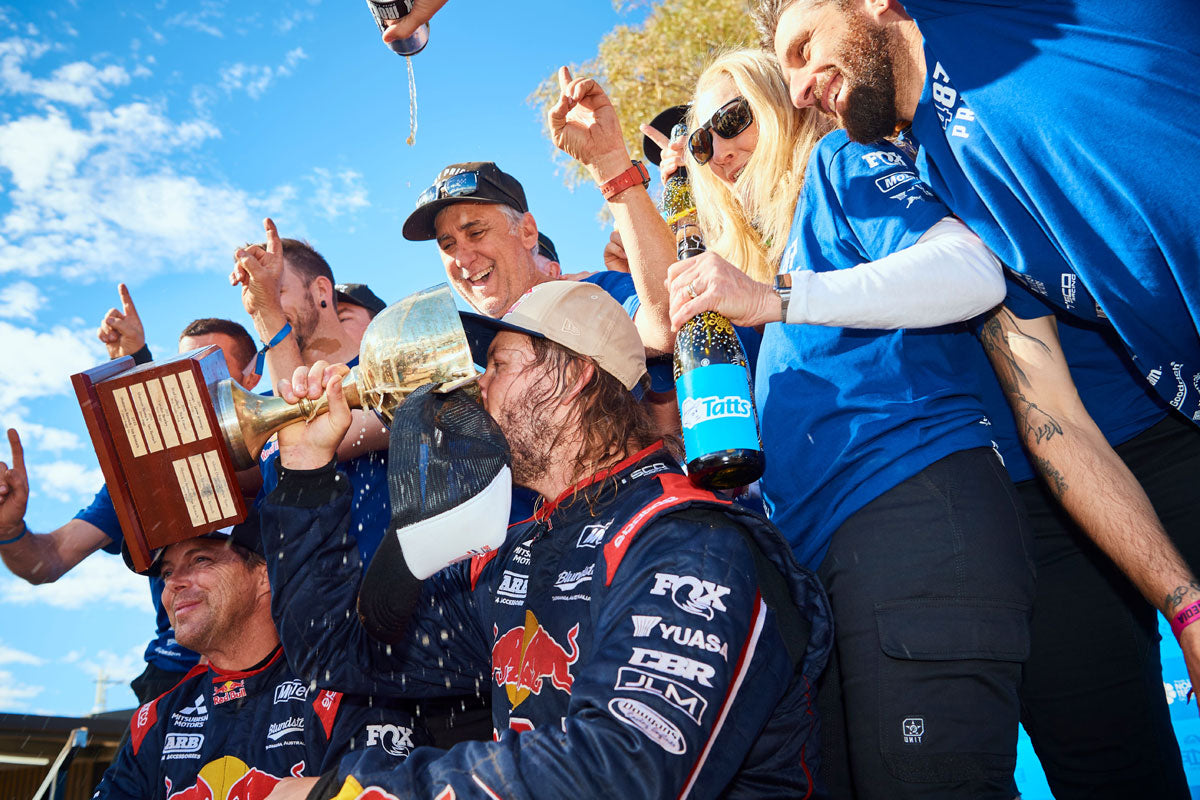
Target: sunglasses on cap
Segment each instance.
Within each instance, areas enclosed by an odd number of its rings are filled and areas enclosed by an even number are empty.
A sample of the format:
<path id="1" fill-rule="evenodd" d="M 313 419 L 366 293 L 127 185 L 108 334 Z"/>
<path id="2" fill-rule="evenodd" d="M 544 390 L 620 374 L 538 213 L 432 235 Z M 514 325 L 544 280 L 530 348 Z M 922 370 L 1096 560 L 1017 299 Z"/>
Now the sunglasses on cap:
<path id="1" fill-rule="evenodd" d="M 747 129 L 754 119 L 748 101 L 740 96 L 731 100 L 716 110 L 710 119 L 690 134 L 688 141 L 688 149 L 698 164 L 704 165 L 713 157 L 713 145 L 712 134 L 715 133 L 723 139 L 732 139 Z"/>
<path id="2" fill-rule="evenodd" d="M 523 205 L 505 189 L 477 171 L 469 171 L 455 174 L 436 181 L 418 196 L 416 204 L 417 209 L 429 203 L 445 198 L 473 196 L 478 193 L 482 183 L 487 183 L 490 187 L 510 200 L 515 208 Z"/>

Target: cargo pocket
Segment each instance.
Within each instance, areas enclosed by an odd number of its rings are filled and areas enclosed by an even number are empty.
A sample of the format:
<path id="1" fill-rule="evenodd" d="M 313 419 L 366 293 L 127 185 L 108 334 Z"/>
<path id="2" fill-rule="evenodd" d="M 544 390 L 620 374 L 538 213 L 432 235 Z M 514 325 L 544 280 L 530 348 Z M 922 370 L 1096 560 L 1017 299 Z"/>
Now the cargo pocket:
<path id="1" fill-rule="evenodd" d="M 1010 779 L 1014 767 L 1019 710 L 1018 691 L 1022 662 L 1029 656 L 1029 605 L 982 599 L 924 597 L 878 603 L 874 606 L 881 649 L 879 669 L 879 722 L 881 757 L 896 779 L 921 783 Z"/>

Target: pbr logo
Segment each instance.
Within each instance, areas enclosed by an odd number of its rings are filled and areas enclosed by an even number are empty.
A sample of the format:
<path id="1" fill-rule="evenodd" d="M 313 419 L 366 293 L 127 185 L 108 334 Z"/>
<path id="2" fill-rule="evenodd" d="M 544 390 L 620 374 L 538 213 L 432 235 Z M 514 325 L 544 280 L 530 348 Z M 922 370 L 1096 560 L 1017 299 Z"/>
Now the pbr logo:
<path id="1" fill-rule="evenodd" d="M 691 576 L 681 576 L 659 572 L 655 576 L 655 584 L 650 593 L 659 596 L 669 595 L 673 603 L 683 611 L 711 620 L 714 616 L 714 610 L 723 612 L 727 610 L 721 598 L 731 593 L 729 588 Z"/>
<path id="2" fill-rule="evenodd" d="M 652 670 L 696 682 L 705 687 L 712 687 L 710 679 L 715 676 L 715 669 L 710 665 L 676 654 L 647 648 L 635 647 L 628 663 L 635 666 L 643 666 Z"/>
<path id="3" fill-rule="evenodd" d="M 392 756 L 403 757 L 408 755 L 413 745 L 411 737 L 413 732 L 410 728 L 388 724 L 373 724 L 367 726 L 368 736 L 367 746 L 378 746 Z"/>
<path id="4" fill-rule="evenodd" d="M 497 626 L 493 626 L 496 641 L 492 649 L 493 676 L 497 686 L 504 687 L 512 707 L 516 707 L 531 694 L 539 695 L 546 680 L 556 689 L 570 694 L 574 679 L 569 668 L 578 661 L 579 651 L 577 641 L 580 625 L 576 624 L 568 631 L 566 639 L 569 649 L 559 644 L 539 623 L 532 611 L 526 610 L 524 627 L 515 627 L 500 635 Z"/>

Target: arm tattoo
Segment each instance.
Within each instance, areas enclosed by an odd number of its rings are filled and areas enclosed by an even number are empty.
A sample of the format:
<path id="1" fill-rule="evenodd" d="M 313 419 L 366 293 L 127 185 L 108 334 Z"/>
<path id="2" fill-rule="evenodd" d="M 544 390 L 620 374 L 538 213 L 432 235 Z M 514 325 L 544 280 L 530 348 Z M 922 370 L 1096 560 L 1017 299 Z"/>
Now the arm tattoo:
<path id="1" fill-rule="evenodd" d="M 1044 342 L 1022 331 L 1016 318 L 1006 308 L 1001 308 L 987 319 L 981 329 L 979 338 L 992 364 L 997 377 L 1013 408 L 1014 416 L 1024 440 L 1032 439 L 1033 445 L 1048 441 L 1056 435 L 1063 436 L 1063 429 L 1056 419 L 1042 410 L 1025 396 L 1023 389 L 1032 385 L 1028 377 L 1017 362 L 1005 337 L 1005 326 L 1027 341 L 1035 343 L 1048 353 L 1050 349 Z M 1060 482 L 1062 476 L 1055 472 Z M 1002 315 L 1006 324 L 1001 323 Z"/>
<path id="2" fill-rule="evenodd" d="M 1174 613 L 1186 597 L 1193 592 L 1200 591 L 1200 582 L 1192 581 L 1185 585 L 1180 586 L 1168 593 L 1165 599 L 1165 607 L 1168 615 Z"/>
<path id="3" fill-rule="evenodd" d="M 1063 475 L 1046 459 L 1037 455 L 1033 455 L 1032 457 L 1039 472 L 1046 481 L 1050 488 L 1057 498 L 1061 499 L 1062 497 L 1069 488 Z"/>

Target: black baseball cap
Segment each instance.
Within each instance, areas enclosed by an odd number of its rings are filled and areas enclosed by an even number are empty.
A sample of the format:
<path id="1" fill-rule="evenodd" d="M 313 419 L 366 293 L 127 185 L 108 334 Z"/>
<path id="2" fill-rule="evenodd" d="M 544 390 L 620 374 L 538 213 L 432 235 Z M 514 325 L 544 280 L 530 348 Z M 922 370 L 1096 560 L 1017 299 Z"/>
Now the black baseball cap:
<path id="1" fill-rule="evenodd" d="M 679 123 L 684 122 L 690 105 L 676 105 L 668 108 L 659 113 L 648 125 L 660 132 L 670 139 L 674 127 Z M 643 150 L 647 160 L 657 166 L 661 164 L 661 148 L 652 140 L 644 135 L 642 142 Z"/>
<path id="2" fill-rule="evenodd" d="M 447 166 L 438 175 L 433 184 L 419 195 L 415 211 L 403 222 L 402 235 L 411 242 L 436 239 L 434 221 L 438 213 L 447 206 L 462 202 L 490 203 L 507 205 L 523 214 L 530 211 L 522 185 L 515 178 L 499 169 L 494 162 L 465 162 Z"/>
<path id="3" fill-rule="evenodd" d="M 262 542 L 258 510 L 252 508 L 246 519 L 228 529 L 222 529 L 203 534 L 195 538 L 204 538 L 218 540 L 226 540 L 239 545 L 265 558 Z M 158 578 L 161 568 L 161 560 L 166 547 L 160 547 L 150 553 L 150 566 L 140 574 Z M 121 551 L 126 566 L 131 570 L 136 572 L 127 543 L 123 541 Z"/>
<path id="4" fill-rule="evenodd" d="M 366 284 L 349 283 L 334 285 L 336 299 L 339 304 L 357 305 L 368 310 L 372 318 L 387 306 Z"/>
<path id="5" fill-rule="evenodd" d="M 558 262 L 559 260 L 554 244 L 550 238 L 545 234 L 539 231 L 538 236 L 538 250 L 540 254 L 554 262 Z"/>

